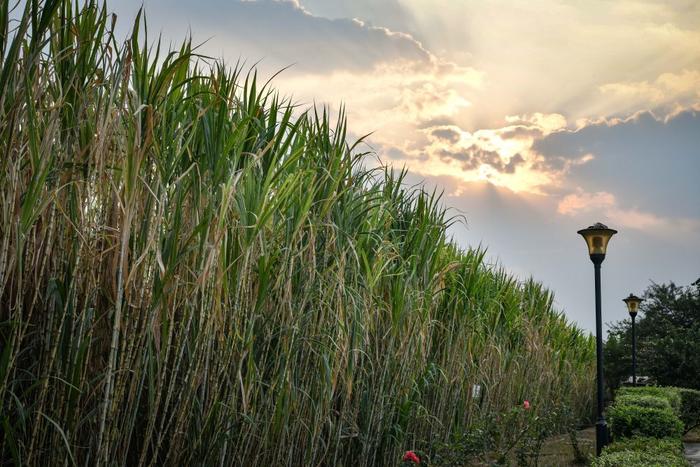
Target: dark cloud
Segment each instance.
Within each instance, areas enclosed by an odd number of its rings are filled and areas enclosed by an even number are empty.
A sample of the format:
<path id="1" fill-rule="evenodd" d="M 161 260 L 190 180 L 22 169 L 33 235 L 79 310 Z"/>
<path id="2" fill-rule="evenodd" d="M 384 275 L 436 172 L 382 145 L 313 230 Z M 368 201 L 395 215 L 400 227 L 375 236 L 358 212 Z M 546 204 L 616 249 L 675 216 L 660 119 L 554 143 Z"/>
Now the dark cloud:
<path id="1" fill-rule="evenodd" d="M 503 170 L 502 171 L 506 173 L 514 173 L 516 168 L 520 165 L 525 162 L 525 161 L 521 154 L 515 154 L 509 161 L 505 166 Z"/>
<path id="2" fill-rule="evenodd" d="M 301 5 L 315 15 L 331 18 L 358 18 L 374 25 L 387 27 L 394 30 L 411 32 L 412 36 L 417 30 L 412 14 L 397 0 L 351 0 L 300 0 Z"/>
<path id="3" fill-rule="evenodd" d="M 455 125 L 456 123 L 455 119 L 450 117 L 445 116 L 436 117 L 424 120 L 418 123 L 417 126 L 418 129 L 431 129 L 429 128 L 440 126 Z"/>
<path id="4" fill-rule="evenodd" d="M 482 149 L 474 146 L 464 149 L 448 149 L 444 148 L 437 151 L 437 155 L 446 161 L 451 160 L 456 160 L 462 162 L 462 168 L 466 171 L 476 170 L 482 165 L 487 164 L 499 172 L 504 173 L 514 173 L 516 168 L 525 162 L 524 158 L 520 154 L 516 154 L 506 163 L 497 151 L 491 151 Z"/>
<path id="5" fill-rule="evenodd" d="M 450 143 L 456 143 L 460 138 L 460 133 L 454 129 L 448 128 L 440 128 L 431 130 L 431 135 L 439 139 L 446 141 Z"/>
<path id="6" fill-rule="evenodd" d="M 542 130 L 537 127 L 521 125 L 513 125 L 515 126 L 506 127 L 504 130 L 500 132 L 500 136 L 504 139 L 513 139 L 534 138 L 538 138 L 542 136 Z"/>
<path id="7" fill-rule="evenodd" d="M 250 61 L 262 60 L 264 64 L 274 68 L 294 64 L 292 71 L 310 71 L 321 73 L 339 69 L 368 70 L 379 63 L 400 59 L 415 61 L 428 61 L 431 55 L 410 35 L 368 25 L 356 20 L 346 18 L 330 19 L 313 15 L 295 2 L 268 0 L 243 1 L 214 0 L 203 2 L 195 2 L 188 0 L 146 0 L 145 7 L 151 31 L 160 29 L 168 40 L 181 40 L 190 28 L 196 42 L 208 40 L 203 50 L 207 53 L 220 54 L 225 51 L 228 59 L 235 58 L 232 54 L 243 57 Z M 129 19 L 135 12 L 136 7 L 131 1 L 121 0 L 110 5 Z"/>
<path id="8" fill-rule="evenodd" d="M 546 164 L 560 168 L 564 163 L 591 153 L 595 158 L 584 164 L 572 166 L 569 178 L 574 185 L 583 187 L 588 192 L 602 191 L 615 193 L 623 204 L 668 217 L 683 217 L 700 218 L 700 182 L 700 113 L 686 110 L 665 122 L 646 112 L 626 121 L 612 125 L 601 123 L 588 126 L 576 131 L 564 131 L 551 134 L 536 142 L 532 147 L 546 158 Z"/>

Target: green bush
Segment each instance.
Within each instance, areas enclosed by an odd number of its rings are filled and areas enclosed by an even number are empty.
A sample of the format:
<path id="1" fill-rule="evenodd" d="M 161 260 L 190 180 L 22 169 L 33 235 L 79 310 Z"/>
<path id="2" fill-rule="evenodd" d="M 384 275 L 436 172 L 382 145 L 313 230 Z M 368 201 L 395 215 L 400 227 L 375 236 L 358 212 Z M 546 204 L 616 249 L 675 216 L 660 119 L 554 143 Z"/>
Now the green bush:
<path id="1" fill-rule="evenodd" d="M 668 399 L 656 396 L 636 394 L 625 394 L 619 397 L 615 400 L 615 404 L 620 405 L 636 405 L 638 406 L 672 410 L 672 407 Z"/>
<path id="2" fill-rule="evenodd" d="M 647 386 L 645 387 L 624 387 L 619 389 L 617 393 L 618 398 L 622 396 L 630 395 L 643 396 L 651 396 L 660 397 L 666 399 L 674 410 L 678 412 L 681 408 L 681 396 L 677 388 L 669 387 Z"/>
<path id="3" fill-rule="evenodd" d="M 686 432 L 700 425 L 700 391 L 692 389 L 680 388 L 675 388 L 681 398 L 681 402 L 680 417 L 684 424 Z"/>
<path id="4" fill-rule="evenodd" d="M 700 391 L 697 395 L 690 391 L 685 395 L 683 389 L 670 387 L 637 387 L 633 388 L 621 388 L 618 392 L 614 405 L 608 410 L 611 432 L 616 441 L 605 448 L 601 456 L 593 461 L 592 466 L 597 467 L 685 467 L 690 466 L 683 455 L 683 446 L 681 441 L 684 425 L 679 416 L 686 417 L 691 419 L 700 407 Z"/>
<path id="5" fill-rule="evenodd" d="M 605 453 L 593 461 L 591 467 L 687 467 L 690 465 L 684 457 L 680 454 L 660 453 L 662 454 L 652 454 L 641 451 L 621 451 L 617 452 Z"/>
<path id="6" fill-rule="evenodd" d="M 634 437 L 632 438 L 623 438 L 605 447 L 603 453 L 604 454 L 626 451 L 635 451 L 644 452 L 648 454 L 678 454 L 682 452 L 683 448 L 683 444 L 679 438 L 661 438 L 661 439 L 650 437 Z"/>
<path id="7" fill-rule="evenodd" d="M 639 436 L 648 436 L 657 438 L 672 437 L 676 437 L 680 438 L 683 432 L 683 424 L 672 410 L 621 404 L 617 404 L 610 408 L 608 413 L 610 421 L 611 432 L 614 438 Z"/>

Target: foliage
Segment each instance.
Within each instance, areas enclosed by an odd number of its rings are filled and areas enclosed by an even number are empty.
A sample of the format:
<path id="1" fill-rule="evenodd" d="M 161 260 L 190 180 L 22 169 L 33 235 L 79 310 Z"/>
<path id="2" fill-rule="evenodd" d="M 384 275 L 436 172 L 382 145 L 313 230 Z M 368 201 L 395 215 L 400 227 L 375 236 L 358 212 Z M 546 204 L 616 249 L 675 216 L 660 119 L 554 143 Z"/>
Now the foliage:
<path id="1" fill-rule="evenodd" d="M 593 462 L 593 466 L 603 467 L 614 466 L 624 467 L 641 466 L 689 466 L 683 455 L 683 446 L 681 439 L 683 424 L 678 415 L 682 409 L 679 389 L 671 387 L 637 387 L 619 389 L 614 405 L 607 412 L 615 442 L 605 447 L 601 456 Z"/>
<path id="2" fill-rule="evenodd" d="M 626 450 L 624 451 L 605 453 L 593 460 L 590 467 L 689 467 L 690 465 L 683 455 L 679 453 L 650 453 L 639 451 Z"/>
<path id="3" fill-rule="evenodd" d="M 463 430 L 455 429 L 447 442 L 437 441 L 427 448 L 430 453 L 427 457 L 431 465 L 438 466 L 465 465 L 478 461 L 486 462 L 488 454 L 496 449 L 495 442 L 500 421 L 493 417 L 489 417 L 476 421 L 469 429 Z"/>
<path id="4" fill-rule="evenodd" d="M 10 1 L 0 0 L 0 350 L 0 462 L 19 465 L 92 464 L 141 465 L 335 465 L 351 461 L 357 466 L 394 464 L 413 445 L 447 440 L 454 429 L 507 410 L 524 398 L 569 404 L 578 418 L 591 413 L 593 341 L 554 310 L 552 294 L 534 281 L 519 282 L 503 270 L 484 262 L 484 250 L 460 250 L 445 233 L 452 223 L 437 194 L 405 186 L 404 175 L 386 168 L 366 169 L 360 143 L 349 144 L 343 112 L 335 120 L 325 111 L 302 111 L 238 65 L 231 68 L 198 56 L 188 40 L 172 53 L 148 41 L 143 15 L 137 15 L 132 34 L 123 45 L 113 35 L 114 20 L 103 5 L 91 0 L 81 6 L 66 0 L 24 1 L 23 11 L 10 14 Z M 474 383 L 484 387 L 480 399 L 470 395 Z"/>
<path id="5" fill-rule="evenodd" d="M 634 405 L 615 404 L 608 411 L 608 416 L 610 420 L 610 429 L 614 438 L 623 437 L 640 436 L 669 437 L 680 436 L 683 431 L 683 424 L 677 416 L 672 410 L 638 406 Z"/>
<path id="6" fill-rule="evenodd" d="M 630 438 L 625 438 L 618 440 L 604 448 L 604 452 L 608 453 L 624 451 L 640 451 L 653 454 L 674 453 L 680 453 L 683 449 L 682 441 L 678 438 L 635 437 Z"/>
<path id="7" fill-rule="evenodd" d="M 539 457 L 545 440 L 555 434 L 565 431 L 576 432 L 576 424 L 575 417 L 568 406 L 542 406 L 534 403 L 531 409 L 524 406 L 514 407 L 494 417 L 490 417 L 480 420 L 467 430 L 456 430 L 447 443 L 435 443 L 427 448 L 430 453 L 426 458 L 431 465 L 438 466 L 471 465 L 479 463 L 495 463 L 499 465 L 507 465 L 512 457 L 521 466 L 538 465 Z"/>
<path id="8" fill-rule="evenodd" d="M 660 385 L 700 389 L 700 279 L 691 285 L 684 287 L 673 284 L 652 284 L 646 291 L 636 321 L 637 345 L 637 374 L 652 377 Z M 631 374 L 631 320 L 627 319 L 612 325 L 605 346 L 605 370 L 608 383 L 613 389 Z"/>
<path id="9" fill-rule="evenodd" d="M 615 402 L 624 405 L 635 405 L 645 407 L 664 409 L 672 409 L 671 405 L 667 399 L 651 395 L 624 394 L 624 395 L 617 396 Z"/>
<path id="10" fill-rule="evenodd" d="M 555 434 L 562 431 L 562 427 L 567 427 L 566 423 L 561 420 L 566 410 L 558 407 L 549 407 L 538 415 L 533 416 L 528 420 L 522 436 L 515 450 L 517 463 L 520 466 L 526 467 L 539 465 L 539 458 L 545 440 Z"/>
<path id="11" fill-rule="evenodd" d="M 638 399 L 650 397 L 662 398 L 668 401 L 684 423 L 684 429 L 686 433 L 700 424 L 700 391 L 686 388 L 672 387 L 658 387 L 651 386 L 647 387 L 628 387 L 620 388 L 617 393 L 616 402 L 634 403 L 638 405 L 645 405 Z M 651 402 L 651 404 L 660 404 L 657 402 Z"/>
<path id="12" fill-rule="evenodd" d="M 676 387 L 660 387 L 650 386 L 648 387 L 626 387 L 618 389 L 616 401 L 627 401 L 629 396 L 634 398 L 649 396 L 663 398 L 670 402 L 671 406 L 676 412 L 683 422 L 685 433 L 700 425 L 700 391 L 692 389 Z M 637 400 L 634 402 L 639 405 L 643 405 Z"/>
<path id="13" fill-rule="evenodd" d="M 631 467 L 639 465 L 644 466 L 688 466 L 683 455 L 683 444 L 679 438 L 634 437 L 621 439 L 605 447 L 601 456 L 593 462 L 592 466 L 604 466 Z"/>
<path id="14" fill-rule="evenodd" d="M 686 433 L 699 426 L 700 426 L 700 391 L 686 388 L 676 388 L 677 391 L 681 398 L 680 417 L 684 424 L 684 428 Z"/>
<path id="15" fill-rule="evenodd" d="M 672 409 L 678 413 L 681 409 L 681 397 L 676 388 L 671 387 L 649 386 L 645 386 L 641 387 L 624 387 L 619 389 L 616 394 L 616 404 L 619 399 L 622 403 L 627 397 L 631 396 L 634 400 L 641 397 L 655 397 L 667 401 Z"/>

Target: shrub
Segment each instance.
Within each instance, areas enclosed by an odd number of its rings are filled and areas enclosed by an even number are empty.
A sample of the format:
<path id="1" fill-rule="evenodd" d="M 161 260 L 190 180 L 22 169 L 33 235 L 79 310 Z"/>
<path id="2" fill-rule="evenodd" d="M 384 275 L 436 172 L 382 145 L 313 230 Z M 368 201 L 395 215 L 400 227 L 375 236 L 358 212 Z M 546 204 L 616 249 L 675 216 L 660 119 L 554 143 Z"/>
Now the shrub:
<path id="1" fill-rule="evenodd" d="M 683 424 L 673 411 L 666 409 L 653 408 L 634 405 L 616 404 L 609 411 L 609 416 L 612 436 L 616 438 L 622 437 L 643 436 L 648 436 L 657 438 L 672 437 L 680 437 L 683 432 Z"/>
<path id="2" fill-rule="evenodd" d="M 683 396 L 683 390 L 678 388 L 645 387 L 623 388 L 618 392 L 615 404 L 608 410 L 611 432 L 616 441 L 605 448 L 601 456 L 593 461 L 592 466 L 597 467 L 686 467 L 690 465 L 683 455 L 683 446 L 680 438 L 683 432 L 683 423 L 679 417 L 686 411 L 686 405 L 694 407 L 696 395 L 691 393 Z"/>
<path id="3" fill-rule="evenodd" d="M 624 394 L 616 399 L 615 403 L 619 405 L 635 405 L 637 406 L 673 410 L 669 402 L 668 399 L 656 396 L 636 394 Z"/>
<path id="4" fill-rule="evenodd" d="M 617 393 L 618 397 L 630 395 L 643 396 L 653 396 L 666 399 L 675 411 L 680 411 L 681 407 L 681 397 L 677 388 L 669 387 L 648 386 L 646 387 L 624 387 L 619 389 Z"/>
<path id="5" fill-rule="evenodd" d="M 476 422 L 473 426 L 464 431 L 457 429 L 452 432 L 450 438 L 447 442 L 436 442 L 428 447 L 430 454 L 424 457 L 430 461 L 430 465 L 436 466 L 459 465 L 468 465 L 475 462 L 484 460 L 489 451 L 495 449 L 495 440 L 497 432 L 497 425 L 491 418 L 486 418 Z"/>
<path id="6" fill-rule="evenodd" d="M 688 467 L 690 463 L 680 454 L 671 454 L 667 453 L 657 454 L 651 454 L 641 451 L 621 451 L 617 452 L 605 453 L 593 461 L 591 467 Z"/>
<path id="7" fill-rule="evenodd" d="M 535 466 L 539 465 L 539 459 L 545 439 L 558 432 L 560 428 L 560 421 L 564 416 L 565 409 L 558 407 L 550 407 L 545 409 L 541 415 L 532 416 L 528 417 L 527 425 L 515 451 L 517 466 Z"/>
<path id="8" fill-rule="evenodd" d="M 448 442 L 434 442 L 427 447 L 428 454 L 421 457 L 432 466 L 479 465 L 487 464 L 506 465 L 513 461 L 519 466 L 529 467 L 539 465 L 539 459 L 545 440 L 554 434 L 561 432 L 562 426 L 575 433 L 575 415 L 568 405 L 556 405 L 543 407 L 533 404 L 532 409 L 529 402 L 496 414 L 491 414 L 475 422 L 467 430 L 454 429 Z M 586 459 L 579 450 L 579 458 Z M 540 409 L 538 414 L 535 408 Z"/>
<path id="9" fill-rule="evenodd" d="M 700 425 L 700 391 L 692 389 L 680 388 L 676 388 L 677 391 L 681 399 L 680 417 L 684 424 L 685 431 L 687 432 Z"/>
<path id="10" fill-rule="evenodd" d="M 637 451 L 644 452 L 648 454 L 677 454 L 682 452 L 683 444 L 679 438 L 667 438 L 639 437 L 624 438 L 605 447 L 603 454 L 626 451 Z"/>

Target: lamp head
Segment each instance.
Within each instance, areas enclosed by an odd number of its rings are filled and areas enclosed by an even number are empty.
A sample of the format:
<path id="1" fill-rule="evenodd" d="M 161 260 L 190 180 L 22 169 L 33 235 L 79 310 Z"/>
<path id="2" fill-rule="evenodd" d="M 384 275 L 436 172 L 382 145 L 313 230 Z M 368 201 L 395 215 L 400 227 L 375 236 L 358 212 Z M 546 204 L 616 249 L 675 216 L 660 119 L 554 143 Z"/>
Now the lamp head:
<path id="1" fill-rule="evenodd" d="M 577 231 L 585 240 L 588 248 L 590 257 L 594 262 L 603 260 L 606 254 L 608 244 L 612 236 L 617 233 L 617 231 L 609 228 L 605 225 L 601 223 L 597 223 L 587 228 Z"/>
<path id="2" fill-rule="evenodd" d="M 623 299 L 627 306 L 630 316 L 634 318 L 637 315 L 639 306 L 643 299 L 640 298 L 632 294 L 630 294 L 627 298 Z"/>

